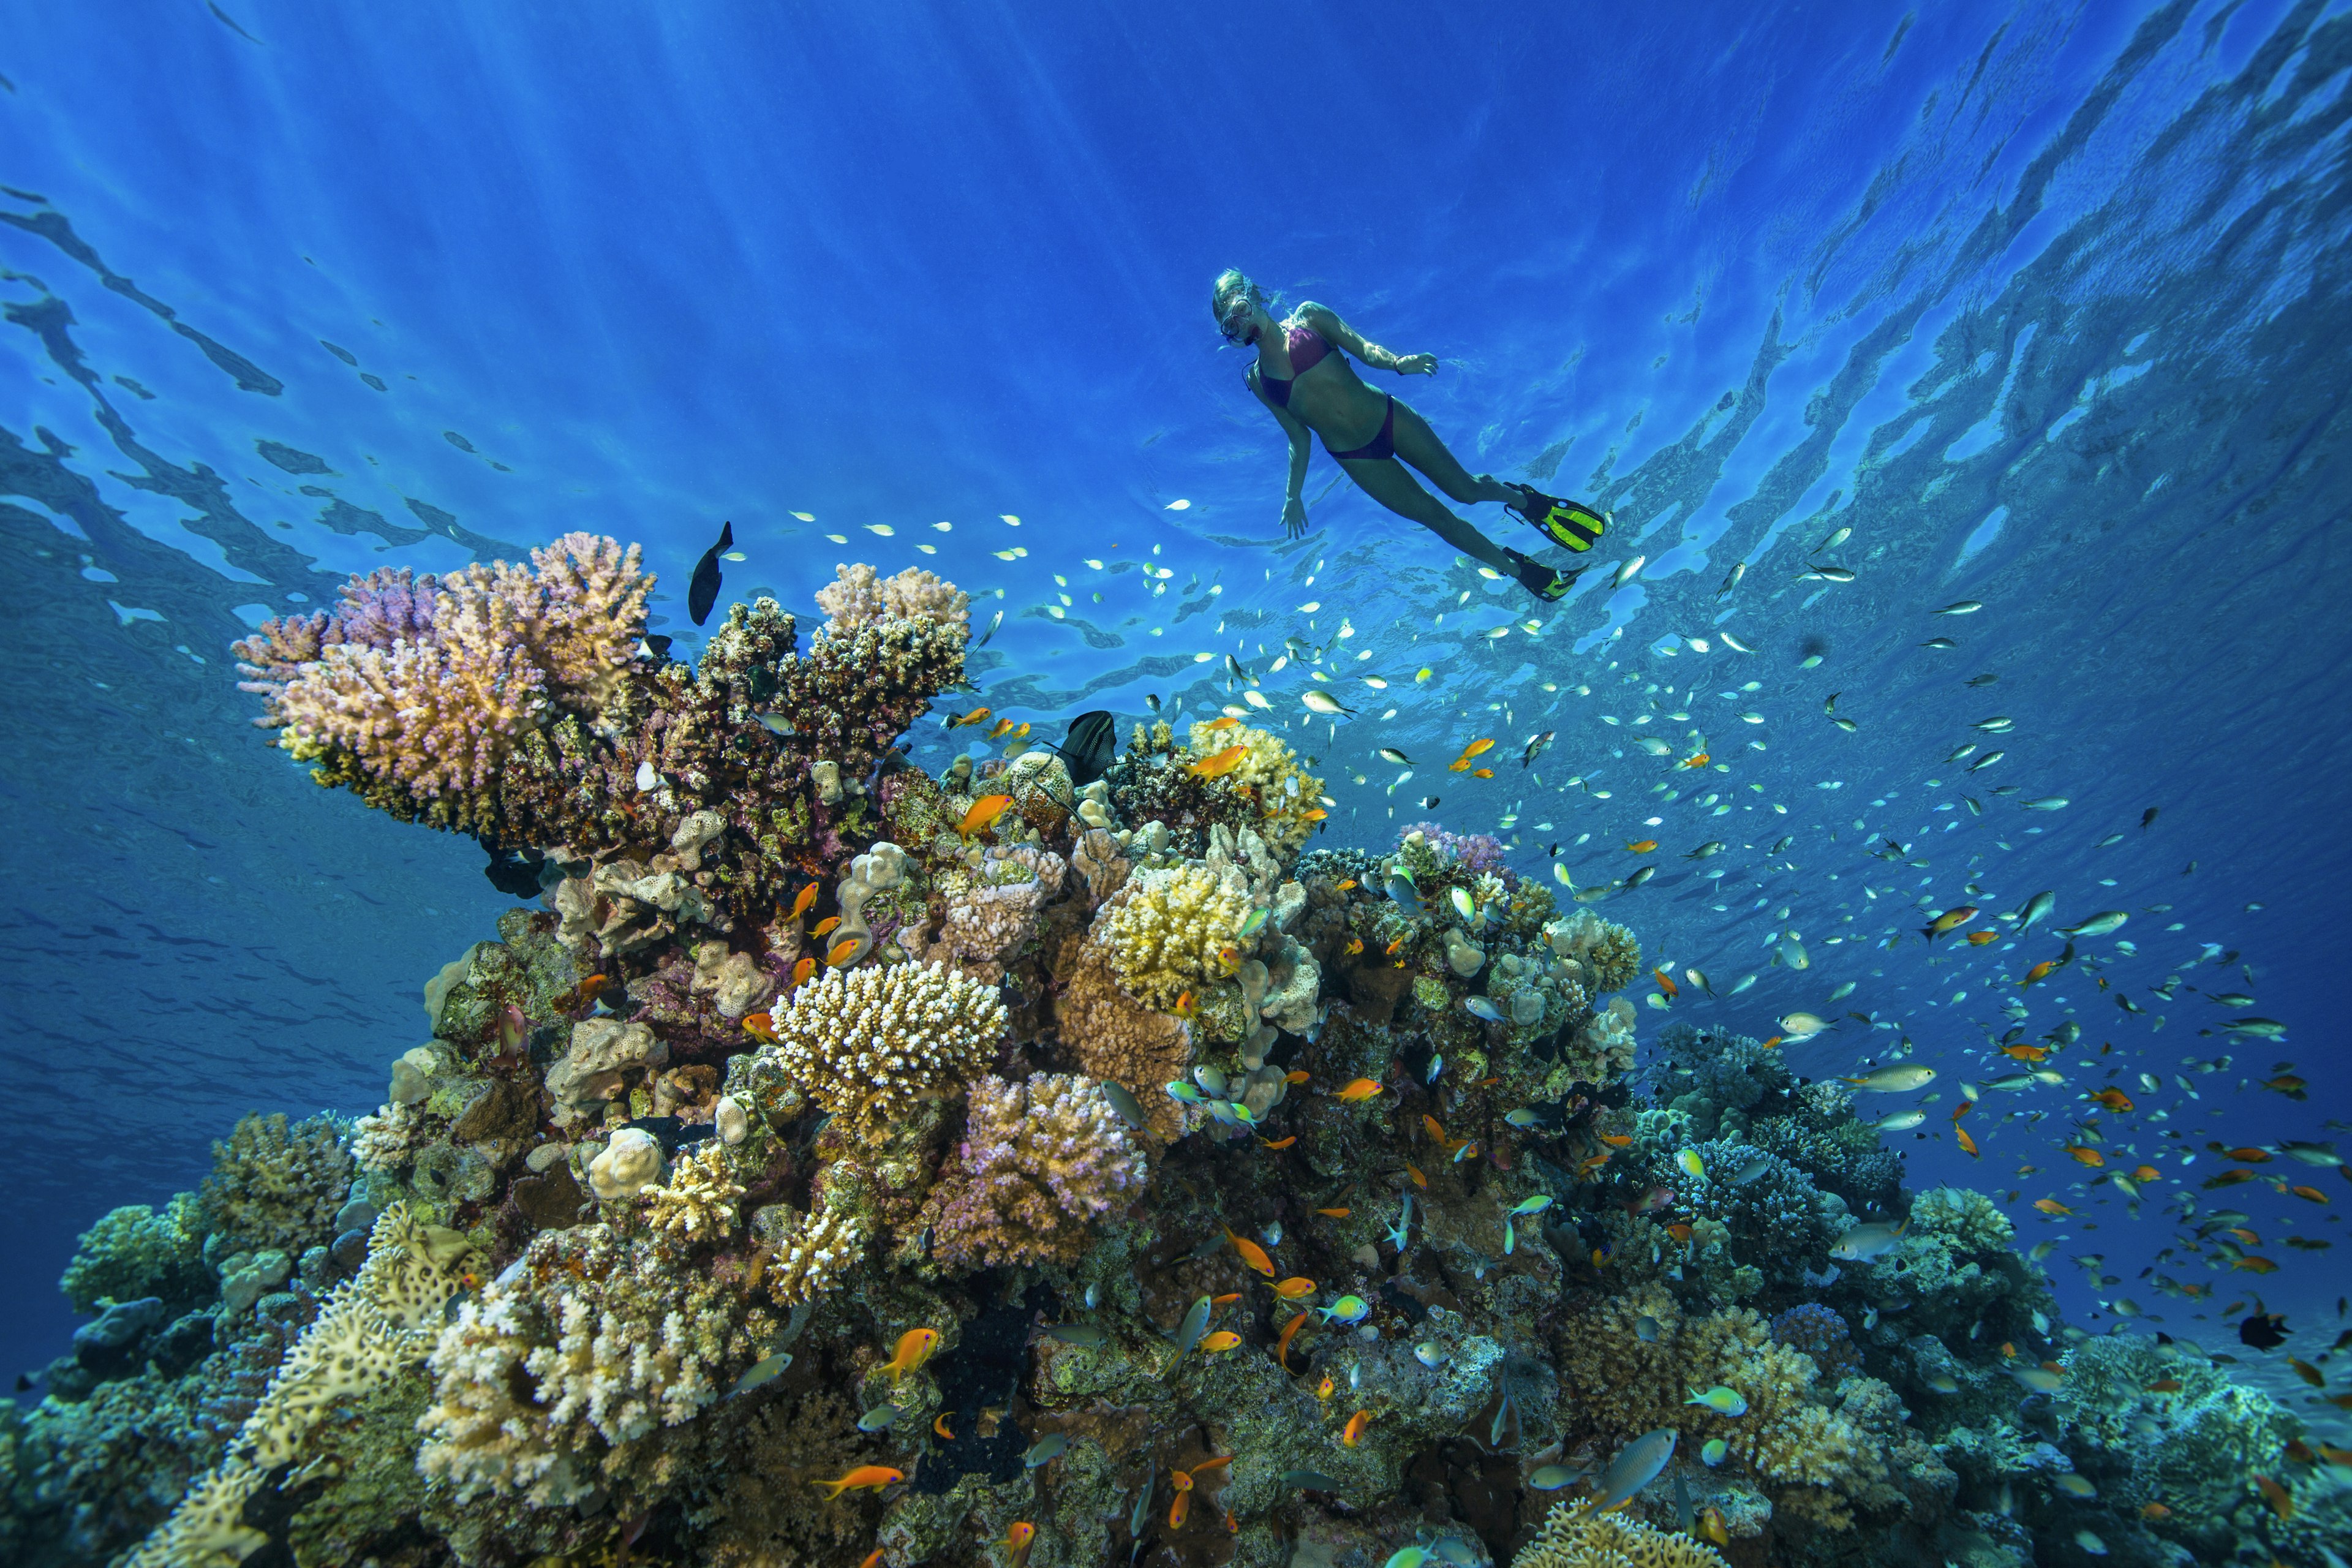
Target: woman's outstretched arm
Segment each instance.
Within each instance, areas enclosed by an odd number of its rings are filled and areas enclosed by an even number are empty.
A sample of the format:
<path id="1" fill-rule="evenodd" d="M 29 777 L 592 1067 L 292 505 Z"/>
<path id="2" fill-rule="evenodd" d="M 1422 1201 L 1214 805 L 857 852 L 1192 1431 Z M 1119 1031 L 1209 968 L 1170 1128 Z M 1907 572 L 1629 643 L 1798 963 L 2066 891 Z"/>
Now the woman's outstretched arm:
<path id="1" fill-rule="evenodd" d="M 1434 355 L 1423 353 L 1400 355 L 1365 339 L 1327 307 L 1310 301 L 1298 308 L 1298 318 L 1328 342 L 1335 344 L 1371 368 L 1393 371 L 1401 374 L 1435 374 L 1438 363 Z"/>
<path id="2" fill-rule="evenodd" d="M 1288 468 L 1281 521 L 1288 536 L 1295 538 L 1303 535 L 1309 524 L 1303 501 L 1303 487 L 1311 454 L 1308 429 L 1283 407 L 1267 399 L 1260 384 L 1258 374 L 1254 366 L 1247 376 L 1249 387 L 1284 430 L 1288 442 Z"/>

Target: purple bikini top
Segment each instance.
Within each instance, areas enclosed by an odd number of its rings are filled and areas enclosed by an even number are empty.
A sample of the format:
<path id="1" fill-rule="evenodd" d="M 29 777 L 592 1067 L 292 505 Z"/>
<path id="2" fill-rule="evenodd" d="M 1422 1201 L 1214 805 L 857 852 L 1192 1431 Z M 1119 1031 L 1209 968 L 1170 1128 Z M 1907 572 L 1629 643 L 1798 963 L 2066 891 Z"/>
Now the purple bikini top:
<path id="1" fill-rule="evenodd" d="M 1286 330 L 1286 345 L 1293 368 L 1292 377 L 1276 378 L 1259 367 L 1259 383 L 1267 399 L 1278 406 L 1286 406 L 1292 384 L 1296 378 L 1318 363 L 1330 352 L 1328 343 L 1311 329 L 1302 325 L 1294 325 Z"/>

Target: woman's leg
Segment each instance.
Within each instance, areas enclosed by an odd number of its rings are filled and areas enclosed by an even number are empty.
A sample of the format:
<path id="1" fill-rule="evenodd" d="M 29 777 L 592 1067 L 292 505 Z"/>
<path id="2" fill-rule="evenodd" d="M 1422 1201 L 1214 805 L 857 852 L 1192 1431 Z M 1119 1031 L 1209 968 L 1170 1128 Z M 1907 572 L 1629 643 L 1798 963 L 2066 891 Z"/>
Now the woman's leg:
<path id="1" fill-rule="evenodd" d="M 1517 504 L 1523 499 L 1518 491 L 1490 476 L 1470 476 L 1423 417 L 1400 399 L 1395 405 L 1393 439 L 1397 457 L 1417 468 L 1454 500 L 1466 504 L 1488 500 Z"/>
<path id="2" fill-rule="evenodd" d="M 1342 468 L 1360 488 L 1390 510 L 1428 528 L 1462 552 L 1507 574 L 1517 575 L 1517 563 L 1500 547 L 1493 543 L 1467 521 L 1455 516 L 1417 482 L 1395 458 L 1339 459 Z M 1402 450 L 1409 411 L 1399 403 L 1395 437 Z"/>

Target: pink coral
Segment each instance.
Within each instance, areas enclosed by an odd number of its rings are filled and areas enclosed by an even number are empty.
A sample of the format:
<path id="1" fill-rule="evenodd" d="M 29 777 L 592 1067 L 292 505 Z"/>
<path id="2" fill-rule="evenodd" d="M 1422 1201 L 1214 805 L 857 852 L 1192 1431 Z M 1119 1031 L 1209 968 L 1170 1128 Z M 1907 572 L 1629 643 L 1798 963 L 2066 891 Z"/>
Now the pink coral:
<path id="1" fill-rule="evenodd" d="M 1020 1084 L 985 1076 L 970 1084 L 968 1131 L 929 1199 L 936 1255 L 954 1267 L 1076 1260 L 1090 1244 L 1089 1226 L 1146 1180 L 1146 1162 L 1097 1083 L 1072 1075 L 1037 1074 Z"/>
<path id="2" fill-rule="evenodd" d="M 499 562 L 469 567 L 439 582 L 386 570 L 350 582 L 335 615 L 267 623 L 237 647 L 250 689 L 271 699 L 263 723 L 285 730 L 279 743 L 301 758 L 348 752 L 365 773 L 426 796 L 482 789 L 516 738 L 559 709 L 592 713 L 606 700 L 633 653 L 653 579 L 640 572 L 638 548 L 577 531 L 533 552 L 530 569 Z"/>
<path id="3" fill-rule="evenodd" d="M 1400 843 L 1415 832 L 1422 833 L 1432 849 L 1472 873 L 1497 872 L 1509 883 L 1517 879 L 1503 863 L 1507 847 L 1491 836 L 1480 834 L 1458 835 L 1431 821 L 1409 825 L 1400 835 Z"/>

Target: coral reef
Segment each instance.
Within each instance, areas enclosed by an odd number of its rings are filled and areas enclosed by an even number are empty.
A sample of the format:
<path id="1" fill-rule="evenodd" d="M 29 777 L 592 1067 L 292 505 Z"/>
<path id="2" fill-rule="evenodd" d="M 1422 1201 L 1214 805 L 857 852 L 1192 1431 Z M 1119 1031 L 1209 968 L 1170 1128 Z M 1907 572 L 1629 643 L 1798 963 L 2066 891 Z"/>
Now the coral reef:
<path id="1" fill-rule="evenodd" d="M 642 637 L 647 588 L 633 550 L 574 534 L 518 566 L 354 578 L 334 612 L 265 625 L 239 650 L 280 742 L 379 809 L 523 854 L 543 889 L 425 984 L 426 1038 L 394 1057 L 380 1108 L 353 1121 L 248 1116 L 222 1143 L 202 1192 L 93 1223 L 62 1283 L 84 1321 L 31 1411 L 0 1410 L 0 1553 L 38 1567 L 253 1561 L 509 1568 L 559 1563 L 898 1563 L 1364 1568 L 1412 1545 L 1454 1565 L 2015 1563 L 2092 1518 L 2117 1557 L 2312 1561 L 2341 1510 L 2289 1414 L 2179 1347 L 2063 1328 L 2046 1279 L 1982 1194 L 1904 1189 L 1899 1163 L 1841 1084 L 1801 1082 L 1767 1044 L 1674 1024 L 1636 1075 L 1638 939 L 1511 868 L 1502 842 L 1414 824 L 1386 851 L 1305 847 L 1328 809 L 1311 760 L 1236 718 L 1139 726 L 1103 777 L 1076 788 L 1064 758 L 1035 749 L 920 772 L 898 748 L 908 725 L 963 677 L 969 602 L 929 573 L 839 566 L 809 642 L 773 599 L 730 606 L 689 668 Z M 1630 1441 L 1676 1433 L 1671 1461 L 1618 1510 L 1600 1511 L 1600 1478 Z M 1869 1257 L 1833 1247 L 1866 1222 L 1904 1226 Z M 2291 1519 L 2242 1484 L 2252 1468 L 2284 1477 Z"/>

